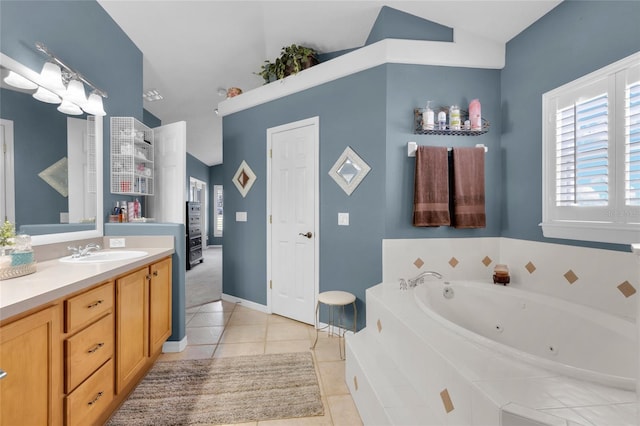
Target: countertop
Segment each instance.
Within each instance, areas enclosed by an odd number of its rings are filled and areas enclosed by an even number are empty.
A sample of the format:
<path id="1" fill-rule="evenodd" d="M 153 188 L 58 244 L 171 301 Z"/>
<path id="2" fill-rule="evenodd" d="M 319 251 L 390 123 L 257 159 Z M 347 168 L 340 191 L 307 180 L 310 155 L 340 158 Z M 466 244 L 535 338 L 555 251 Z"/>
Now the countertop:
<path id="1" fill-rule="evenodd" d="M 148 264 L 174 254 L 174 248 L 152 248 L 136 247 L 135 250 L 147 251 L 148 255 L 134 259 L 99 263 L 75 264 L 61 262 L 57 259 L 49 260 L 37 263 L 37 271 L 32 274 L 16 278 L 0 281 L 0 321 L 4 320 L 42 305 L 49 303 L 73 293 L 110 279 L 115 276 Z"/>

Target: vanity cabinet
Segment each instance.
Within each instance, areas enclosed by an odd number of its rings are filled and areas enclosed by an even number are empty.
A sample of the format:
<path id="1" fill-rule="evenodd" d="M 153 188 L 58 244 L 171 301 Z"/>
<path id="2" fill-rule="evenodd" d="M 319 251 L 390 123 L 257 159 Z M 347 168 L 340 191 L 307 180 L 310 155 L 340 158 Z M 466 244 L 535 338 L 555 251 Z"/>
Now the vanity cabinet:
<path id="1" fill-rule="evenodd" d="M 111 162 L 111 168 L 110 172 L 111 178 L 110 185 L 112 194 L 135 195 L 145 196 L 154 194 L 154 131 L 132 117 L 110 117 L 111 150 L 110 154 Z"/>
<path id="2" fill-rule="evenodd" d="M 42 310 L 2 326 L 0 330 L 0 375 L 4 375 L 0 380 L 0 424 L 9 426 L 20 425 L 61 425 L 61 405 L 58 397 L 62 371 L 60 343 L 60 307 L 56 305 Z"/>
<path id="3" fill-rule="evenodd" d="M 127 389 L 133 381 L 149 364 L 149 358 L 154 357 L 158 354 L 165 340 L 171 333 L 171 258 L 166 258 L 147 267 L 139 269 L 116 280 L 116 350 L 117 354 L 116 375 L 116 392 L 120 393 Z"/>

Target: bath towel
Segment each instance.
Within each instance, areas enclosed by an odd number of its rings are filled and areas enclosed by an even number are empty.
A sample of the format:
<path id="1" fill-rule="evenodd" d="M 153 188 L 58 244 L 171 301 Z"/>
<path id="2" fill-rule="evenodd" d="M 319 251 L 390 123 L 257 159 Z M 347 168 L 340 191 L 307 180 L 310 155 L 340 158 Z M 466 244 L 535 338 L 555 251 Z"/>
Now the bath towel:
<path id="1" fill-rule="evenodd" d="M 424 227 L 450 225 L 449 200 L 448 152 L 446 147 L 433 147 L 421 146 L 417 148 L 415 164 L 413 226 Z"/>
<path id="2" fill-rule="evenodd" d="M 453 212 L 454 218 L 453 223 L 456 228 L 486 228 L 485 199 L 484 148 L 468 148 L 453 148 L 453 178 L 454 182 L 453 189 Z"/>

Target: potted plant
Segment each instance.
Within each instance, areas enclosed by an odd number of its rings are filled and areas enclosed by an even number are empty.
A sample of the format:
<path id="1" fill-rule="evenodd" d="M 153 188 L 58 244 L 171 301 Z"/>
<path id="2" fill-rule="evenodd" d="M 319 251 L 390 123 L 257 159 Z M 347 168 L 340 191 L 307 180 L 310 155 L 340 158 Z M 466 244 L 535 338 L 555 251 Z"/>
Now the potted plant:
<path id="1" fill-rule="evenodd" d="M 9 255 L 15 242 L 15 227 L 10 221 L 6 220 L 0 227 L 0 256 Z"/>
<path id="2" fill-rule="evenodd" d="M 316 52 L 313 48 L 292 44 L 293 45 L 282 47 L 280 56 L 273 62 L 266 60 L 257 74 L 261 76 L 264 80 L 264 85 L 275 80 L 281 79 L 289 75 L 296 74 L 300 71 L 315 65 L 319 63 Z"/>

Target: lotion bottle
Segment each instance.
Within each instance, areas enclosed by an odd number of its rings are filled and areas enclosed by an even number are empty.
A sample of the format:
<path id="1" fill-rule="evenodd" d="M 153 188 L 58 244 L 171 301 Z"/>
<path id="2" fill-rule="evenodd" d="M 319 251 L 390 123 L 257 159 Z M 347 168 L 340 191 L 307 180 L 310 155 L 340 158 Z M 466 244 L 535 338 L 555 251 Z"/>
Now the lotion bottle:
<path id="1" fill-rule="evenodd" d="M 482 130 L 481 111 L 481 105 L 478 99 L 473 99 L 469 105 L 469 114 L 470 126 L 472 131 L 478 131 Z"/>
<path id="2" fill-rule="evenodd" d="M 460 130 L 461 126 L 460 111 L 459 107 L 456 105 L 452 105 L 449 112 L 450 116 L 450 130 Z"/>
<path id="3" fill-rule="evenodd" d="M 438 129 L 441 130 L 446 130 L 446 112 L 442 111 L 441 110 L 438 114 Z"/>

